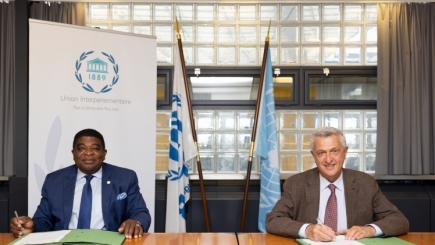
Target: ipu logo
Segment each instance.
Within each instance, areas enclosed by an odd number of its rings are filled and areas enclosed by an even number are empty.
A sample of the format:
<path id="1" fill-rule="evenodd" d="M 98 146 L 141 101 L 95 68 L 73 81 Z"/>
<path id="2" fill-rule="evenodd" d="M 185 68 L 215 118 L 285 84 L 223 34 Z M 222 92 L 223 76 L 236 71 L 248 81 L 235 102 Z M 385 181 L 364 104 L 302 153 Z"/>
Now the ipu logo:
<path id="1" fill-rule="evenodd" d="M 93 51 L 89 51 L 87 52 L 83 52 L 78 60 L 76 60 L 75 67 L 75 76 L 77 81 L 80 82 L 83 89 L 89 92 L 92 92 L 97 94 L 102 93 L 106 93 L 112 90 L 113 86 L 118 82 L 119 78 L 119 68 L 113 56 L 104 52 L 101 52 L 102 55 L 98 56 L 98 54 Z M 86 64 L 86 69 L 81 69 L 83 64 L 84 67 Z"/>

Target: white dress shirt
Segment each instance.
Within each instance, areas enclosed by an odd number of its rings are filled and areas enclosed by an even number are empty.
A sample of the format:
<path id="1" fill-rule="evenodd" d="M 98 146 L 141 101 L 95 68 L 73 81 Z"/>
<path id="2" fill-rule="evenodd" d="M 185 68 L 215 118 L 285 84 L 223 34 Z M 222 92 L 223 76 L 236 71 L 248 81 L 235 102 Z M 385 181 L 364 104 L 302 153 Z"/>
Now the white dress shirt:
<path id="1" fill-rule="evenodd" d="M 94 178 L 93 177 L 90 183 L 92 188 L 92 206 L 91 221 L 90 228 L 93 229 L 100 229 L 100 230 L 105 228 L 104 223 L 102 209 L 102 192 L 101 188 L 102 184 L 102 167 L 97 172 L 93 174 Z M 80 206 L 82 193 L 83 188 L 86 183 L 85 174 L 77 168 L 77 176 L 74 194 L 74 197 L 72 213 L 68 228 L 69 229 L 77 229 L 78 219 L 79 214 L 80 210 Z"/>
<path id="2" fill-rule="evenodd" d="M 347 229 L 347 218 L 345 198 L 344 191 L 343 176 L 342 178 L 343 172 L 339 177 L 333 184 L 336 186 L 335 193 L 337 200 L 337 231 Z M 324 220 L 327 202 L 331 194 L 331 190 L 328 187 L 331 183 L 319 174 L 320 180 L 320 199 L 318 217 L 324 224 Z"/>
<path id="3" fill-rule="evenodd" d="M 336 181 L 332 183 L 336 186 L 335 193 L 337 200 L 337 206 L 338 210 L 337 215 L 337 231 L 338 231 L 350 228 L 351 227 L 347 227 L 347 220 L 346 203 L 345 198 L 343 176 L 343 171 L 340 175 Z M 319 206 L 318 217 L 324 224 L 324 219 L 325 215 L 326 205 L 330 195 L 331 195 L 331 191 L 328 187 L 331 183 L 327 180 L 319 173 L 320 183 L 320 197 Z M 306 232 L 305 234 L 306 227 L 311 224 L 307 224 L 309 223 L 303 225 L 299 231 L 299 236 L 306 238 Z M 376 231 L 374 236 L 379 236 L 383 234 L 380 228 L 376 225 L 372 224 L 367 224 L 373 227 Z"/>

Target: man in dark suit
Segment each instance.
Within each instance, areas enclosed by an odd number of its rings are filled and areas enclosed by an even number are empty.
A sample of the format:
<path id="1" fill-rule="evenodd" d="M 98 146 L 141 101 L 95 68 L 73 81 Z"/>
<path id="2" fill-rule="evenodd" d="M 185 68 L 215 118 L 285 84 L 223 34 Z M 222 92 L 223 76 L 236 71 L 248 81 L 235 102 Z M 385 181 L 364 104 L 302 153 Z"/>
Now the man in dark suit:
<path id="1" fill-rule="evenodd" d="M 11 219 L 10 226 L 12 233 L 17 237 L 32 232 L 74 229 L 102 229 L 112 231 L 118 231 L 124 233 L 126 238 L 141 237 L 143 232 L 147 232 L 151 222 L 151 217 L 139 189 L 137 176 L 134 171 L 105 163 L 106 150 L 103 136 L 98 131 L 91 129 L 85 129 L 75 134 L 72 152 L 75 164 L 48 174 L 43 185 L 41 202 L 32 218 L 25 216 Z M 85 203 L 82 196 L 89 187 L 90 204 L 88 197 Z M 87 214 L 83 214 L 84 206 L 90 206 Z"/>
<path id="2" fill-rule="evenodd" d="M 281 198 L 272 210 L 266 217 L 266 228 L 269 233 L 287 237 L 297 237 L 308 238 L 315 241 L 332 241 L 337 234 L 345 234 L 345 239 L 352 240 L 377 236 L 395 236 L 405 234 L 409 231 L 409 223 L 405 216 L 382 194 L 375 179 L 366 173 L 348 169 L 342 169 L 348 148 L 343 133 L 337 129 L 328 127 L 319 129 L 312 134 L 311 141 L 311 153 L 318 167 L 295 175 L 288 178 L 283 185 L 284 190 Z M 327 219 L 329 224 L 325 224 Z"/>

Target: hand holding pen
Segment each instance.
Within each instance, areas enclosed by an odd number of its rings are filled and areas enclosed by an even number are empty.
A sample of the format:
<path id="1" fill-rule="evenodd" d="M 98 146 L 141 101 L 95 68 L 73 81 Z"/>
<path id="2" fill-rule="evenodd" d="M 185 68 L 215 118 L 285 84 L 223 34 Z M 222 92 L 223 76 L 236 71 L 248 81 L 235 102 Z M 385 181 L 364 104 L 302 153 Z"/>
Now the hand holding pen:
<path id="1" fill-rule="evenodd" d="M 335 233 L 330 227 L 323 225 L 323 223 L 318 220 L 319 224 L 311 224 L 306 227 L 305 232 L 305 237 L 313 241 L 320 242 L 327 242 L 332 241 L 335 237 Z"/>
<path id="2" fill-rule="evenodd" d="M 33 220 L 29 217 L 25 216 L 18 216 L 18 214 L 15 210 L 15 217 L 11 219 L 10 224 L 10 230 L 16 238 L 34 231 L 34 224 Z"/>

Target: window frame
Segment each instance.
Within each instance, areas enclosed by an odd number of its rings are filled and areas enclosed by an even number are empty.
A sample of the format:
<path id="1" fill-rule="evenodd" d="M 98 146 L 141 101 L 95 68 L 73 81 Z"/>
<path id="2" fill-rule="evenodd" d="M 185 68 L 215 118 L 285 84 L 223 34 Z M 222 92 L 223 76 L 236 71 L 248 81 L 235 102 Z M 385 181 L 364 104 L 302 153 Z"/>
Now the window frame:
<path id="1" fill-rule="evenodd" d="M 260 77 L 260 72 L 261 68 L 245 67 L 246 68 L 236 67 L 238 68 L 231 67 L 186 67 L 188 77 L 196 76 L 194 72 L 195 68 L 200 68 L 202 73 L 198 76 L 205 77 L 244 77 L 249 76 L 256 77 Z M 236 107 L 239 109 L 250 109 L 255 108 L 256 102 L 255 100 L 226 100 L 228 101 L 220 100 L 192 100 L 192 106 L 196 109 L 225 109 L 228 107 Z M 189 90 L 192 96 L 192 89 L 189 85 Z"/>
<path id="2" fill-rule="evenodd" d="M 173 79 L 173 67 L 163 67 L 159 66 L 157 70 L 157 77 L 165 77 L 164 85 L 165 87 L 164 96 L 164 100 L 157 100 L 156 105 L 157 105 L 157 109 L 167 109 L 171 107 L 171 98 L 173 87 L 172 89 Z M 156 81 L 157 83 L 157 79 L 156 77 Z"/>
<path id="3" fill-rule="evenodd" d="M 275 68 L 280 68 L 281 76 L 292 76 L 294 80 L 292 95 L 293 100 L 275 100 L 275 105 L 276 109 L 298 109 L 302 110 L 319 109 L 376 109 L 377 105 L 377 100 L 323 100 L 309 101 L 309 83 L 308 79 L 310 75 L 324 75 L 322 67 L 272 67 Z M 191 67 L 186 67 L 187 76 L 191 77 L 195 76 L 195 68 L 200 68 L 201 72 L 200 77 L 227 77 L 229 76 L 236 77 L 250 76 L 260 78 L 261 67 Z M 256 100 L 192 100 L 192 108 L 197 109 L 255 109 L 256 104 Z M 166 99 L 157 101 L 157 109 L 167 110 L 171 108 L 171 98 L 173 87 L 173 66 L 162 67 L 158 66 L 157 71 L 157 75 L 166 77 L 165 83 L 166 89 L 165 93 Z M 375 78 L 377 74 L 377 67 L 357 66 L 359 67 L 352 66 L 350 67 L 336 67 L 330 68 L 330 74 L 341 76 L 350 75 L 373 75 Z M 189 90 L 192 96 L 192 89 L 189 83 Z"/>
<path id="4" fill-rule="evenodd" d="M 316 67 L 314 68 L 304 68 L 300 71 L 303 73 L 303 77 L 301 93 L 304 98 L 300 102 L 303 109 L 308 109 L 305 107 L 315 107 L 323 109 L 376 109 L 377 105 L 377 100 L 313 100 L 309 100 L 309 75 L 323 75 L 327 76 L 323 73 L 323 68 Z M 329 74 L 333 74 L 334 76 L 359 75 L 373 75 L 375 78 L 377 75 L 377 67 L 360 66 L 358 67 L 353 66 L 351 67 L 337 67 L 329 68 L 330 71 Z"/>

